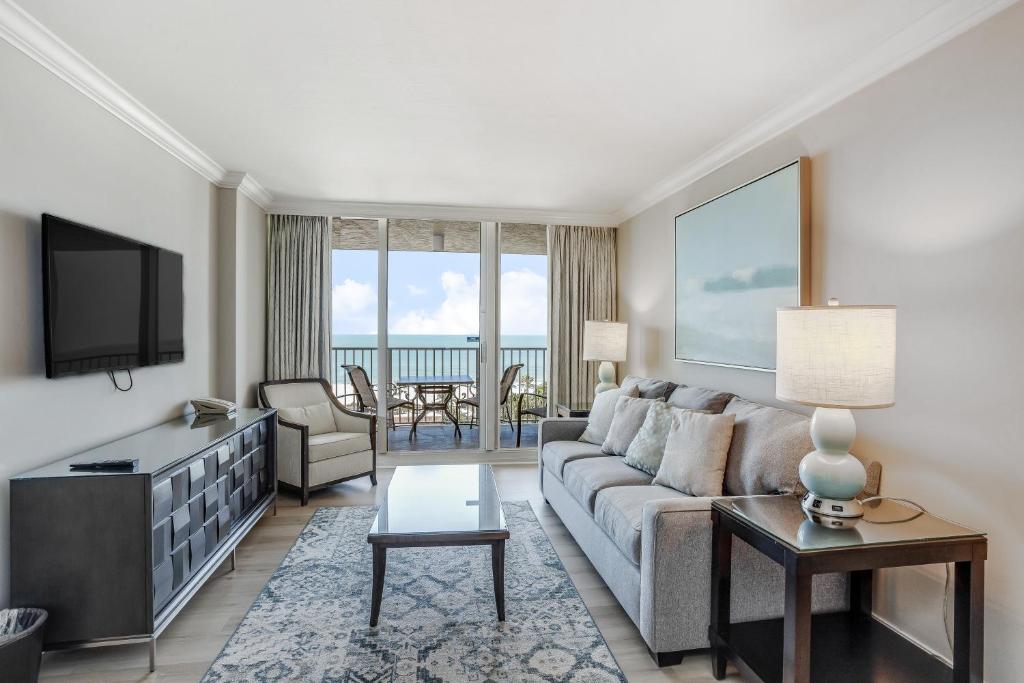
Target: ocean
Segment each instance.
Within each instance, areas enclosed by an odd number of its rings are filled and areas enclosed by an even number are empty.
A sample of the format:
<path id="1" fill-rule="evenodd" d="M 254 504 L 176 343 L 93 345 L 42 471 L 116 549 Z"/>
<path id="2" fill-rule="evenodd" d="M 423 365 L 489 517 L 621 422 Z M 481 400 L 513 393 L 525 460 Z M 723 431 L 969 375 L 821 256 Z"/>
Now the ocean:
<path id="1" fill-rule="evenodd" d="M 478 373 L 478 337 L 462 335 L 389 335 L 392 371 L 390 381 L 394 383 L 407 376 L 453 375 L 467 375 L 476 380 Z M 546 335 L 502 335 L 501 340 L 501 364 L 503 368 L 514 363 L 524 363 L 516 384 L 527 384 L 534 388 L 544 383 L 547 372 Z M 347 383 L 346 373 L 340 366 L 347 364 L 361 365 L 374 383 L 378 382 L 379 361 L 376 347 L 377 335 L 346 335 L 334 334 L 332 338 L 332 362 L 335 367 L 335 382 Z"/>

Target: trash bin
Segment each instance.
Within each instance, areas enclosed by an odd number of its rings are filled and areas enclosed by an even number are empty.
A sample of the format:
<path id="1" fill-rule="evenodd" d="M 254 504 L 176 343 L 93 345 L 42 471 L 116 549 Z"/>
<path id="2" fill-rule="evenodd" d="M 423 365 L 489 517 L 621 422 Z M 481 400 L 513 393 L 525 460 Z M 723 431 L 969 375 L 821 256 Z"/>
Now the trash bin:
<path id="1" fill-rule="evenodd" d="M 48 615 L 45 610 L 33 608 L 0 609 L 0 667 L 4 680 L 13 683 L 35 683 L 38 679 L 43 641 L 43 628 Z"/>

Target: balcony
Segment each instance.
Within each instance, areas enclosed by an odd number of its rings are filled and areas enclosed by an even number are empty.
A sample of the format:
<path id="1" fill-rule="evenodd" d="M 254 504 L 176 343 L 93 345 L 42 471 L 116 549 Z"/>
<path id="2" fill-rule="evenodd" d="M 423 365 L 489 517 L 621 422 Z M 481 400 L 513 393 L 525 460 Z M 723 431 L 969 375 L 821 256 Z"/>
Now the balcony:
<path id="1" fill-rule="evenodd" d="M 480 447 L 475 412 L 469 405 L 457 409 L 456 400 L 477 396 L 480 372 L 479 353 L 477 347 L 394 347 L 388 349 L 391 371 L 387 386 L 389 395 L 413 402 L 417 408 L 400 407 L 391 411 L 388 433 L 388 450 L 398 452 L 476 449 Z M 501 370 L 514 364 L 524 364 L 513 384 L 501 416 L 500 444 L 502 448 L 516 448 L 517 435 L 509 426 L 516 427 L 520 394 L 546 394 L 547 350 L 542 347 L 501 347 L 500 352 Z M 333 347 L 331 351 L 332 382 L 335 393 L 343 405 L 354 410 L 361 409 L 359 397 L 343 366 L 357 364 L 365 370 L 376 391 L 379 385 L 381 364 L 376 347 Z M 411 376 L 439 376 L 443 375 L 468 375 L 473 383 L 454 385 L 452 398 L 446 404 L 448 411 L 457 416 L 461 427 L 461 436 L 457 435 L 453 424 L 442 409 L 429 410 L 418 423 L 414 434 L 411 429 L 415 416 L 421 412 L 414 386 L 399 384 L 400 378 Z M 538 417 L 524 413 L 522 419 L 521 447 L 536 447 Z M 533 396 L 527 395 L 523 400 L 523 408 L 542 406 L 545 402 Z"/>

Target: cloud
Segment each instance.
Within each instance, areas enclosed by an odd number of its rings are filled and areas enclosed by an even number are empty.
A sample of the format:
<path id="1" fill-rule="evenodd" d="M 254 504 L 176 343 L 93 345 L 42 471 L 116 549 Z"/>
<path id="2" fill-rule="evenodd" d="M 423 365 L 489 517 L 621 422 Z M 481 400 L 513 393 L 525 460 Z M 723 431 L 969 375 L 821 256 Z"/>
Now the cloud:
<path id="1" fill-rule="evenodd" d="M 723 292 L 754 289 L 763 289 L 795 286 L 798 282 L 798 270 L 795 266 L 783 265 L 778 265 L 760 268 L 751 268 L 736 270 L 731 274 L 708 280 L 704 282 L 703 289 L 708 292 Z"/>
<path id="2" fill-rule="evenodd" d="M 346 278 L 343 282 L 334 286 L 332 290 L 332 328 L 335 333 L 348 334 L 375 334 L 377 330 L 377 294 L 375 289 L 371 284 Z"/>
<path id="3" fill-rule="evenodd" d="M 538 274 L 527 268 L 504 272 L 501 278 L 501 334 L 544 334 L 547 326 L 547 281 L 545 276 Z"/>
<path id="4" fill-rule="evenodd" d="M 407 284 L 407 290 L 410 295 L 417 296 L 422 296 L 427 294 L 428 290 L 424 288 L 411 284 Z"/>
<path id="5" fill-rule="evenodd" d="M 479 301 L 480 292 L 479 277 L 475 276 L 471 280 L 462 272 L 445 271 L 439 279 L 444 296 L 443 301 L 433 309 L 418 308 L 407 312 L 396 321 L 391 330 L 395 334 L 411 334 L 422 335 L 441 334 L 460 335 L 476 333 L 479 329 L 480 306 Z M 501 330 L 503 334 L 541 334 L 545 333 L 547 320 L 546 277 L 525 268 L 502 273 Z"/>
<path id="6" fill-rule="evenodd" d="M 479 326 L 479 276 L 475 276 L 471 282 L 462 272 L 445 271 L 440 278 L 444 299 L 434 310 L 419 309 L 411 310 L 400 317 L 392 327 L 391 332 L 397 334 L 429 335 L 434 334 L 466 334 L 478 332 Z"/>

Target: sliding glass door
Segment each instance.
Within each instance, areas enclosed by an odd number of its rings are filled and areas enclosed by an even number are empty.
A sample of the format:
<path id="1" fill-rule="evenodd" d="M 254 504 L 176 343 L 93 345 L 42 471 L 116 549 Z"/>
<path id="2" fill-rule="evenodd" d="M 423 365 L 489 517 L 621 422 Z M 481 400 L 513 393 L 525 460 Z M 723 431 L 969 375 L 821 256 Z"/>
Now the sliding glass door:
<path id="1" fill-rule="evenodd" d="M 535 447 L 537 423 L 545 411 L 548 368 L 547 345 L 547 226 L 534 224 L 433 220 L 334 218 L 332 380 L 338 395 L 348 407 L 378 414 L 378 452 L 401 456 L 404 463 L 423 453 L 442 453 Z"/>

